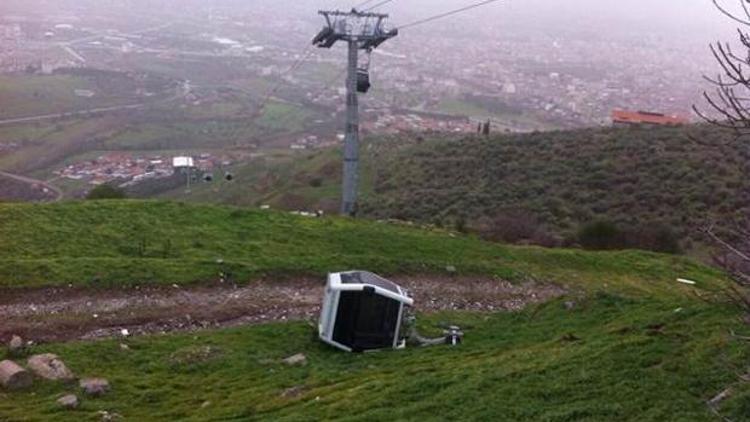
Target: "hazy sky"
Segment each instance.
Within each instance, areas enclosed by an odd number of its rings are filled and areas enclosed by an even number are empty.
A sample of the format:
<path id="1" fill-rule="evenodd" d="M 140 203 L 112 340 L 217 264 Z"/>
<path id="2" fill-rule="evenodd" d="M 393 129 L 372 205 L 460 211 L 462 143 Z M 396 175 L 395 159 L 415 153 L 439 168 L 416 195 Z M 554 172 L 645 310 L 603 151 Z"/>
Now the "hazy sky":
<path id="1" fill-rule="evenodd" d="M 709 0 L 502 0 L 462 14 L 454 21 L 464 24 L 470 30 L 472 21 L 495 25 L 500 32 L 511 30 L 543 31 L 550 33 L 566 31 L 578 32 L 611 33 L 636 39 L 640 36 L 657 34 L 665 36 L 711 40 L 734 38 L 733 29 L 736 25 L 717 11 Z M 0 14 L 16 5 L 28 10 L 42 11 L 51 6 L 74 5 L 122 6 L 150 10 L 167 8 L 174 13 L 214 7 L 229 12 L 244 13 L 255 8 L 278 8 L 279 12 L 305 19 L 308 15 L 311 21 L 318 19 L 316 13 L 319 8 L 333 8 L 348 9 L 364 0 L 0 0 Z M 474 3 L 480 0 L 394 0 L 378 9 L 392 14 L 394 24 L 401 24 Z M 738 0 L 719 0 L 728 8 L 740 12 Z M 440 29 L 445 26 L 439 22 L 423 26 L 420 30 Z M 382 0 L 374 0 L 369 4 L 376 4 Z"/>
<path id="2" fill-rule="evenodd" d="M 498 26 L 507 25 L 521 25 L 532 28 L 555 30 L 562 28 L 608 30 L 631 33 L 636 36 L 640 33 L 655 33 L 678 34 L 682 36 L 705 36 L 709 34 L 713 37 L 732 33 L 733 24 L 716 10 L 710 0 L 502 0 L 465 14 L 462 19 L 479 18 L 496 20 Z M 448 10 L 475 2 L 470 0 L 395 0 L 381 10 L 393 12 L 394 20 L 398 21 L 404 17 L 427 16 L 443 10 Z M 737 11 L 738 0 L 723 0 L 727 7 Z"/>

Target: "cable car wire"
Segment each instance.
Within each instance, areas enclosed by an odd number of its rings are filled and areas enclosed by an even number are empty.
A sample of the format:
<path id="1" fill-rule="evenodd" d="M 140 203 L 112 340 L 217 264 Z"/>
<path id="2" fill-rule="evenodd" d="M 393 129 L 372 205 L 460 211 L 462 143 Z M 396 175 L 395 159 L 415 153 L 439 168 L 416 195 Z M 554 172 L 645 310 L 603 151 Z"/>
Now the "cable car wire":
<path id="1" fill-rule="evenodd" d="M 447 17 L 456 14 L 472 9 L 476 8 L 492 3 L 497 2 L 502 0 L 486 0 L 481 2 L 470 5 L 451 11 L 440 14 L 430 17 L 422 19 L 406 24 L 402 25 L 396 28 L 399 30 L 412 27 Z"/>
<path id="2" fill-rule="evenodd" d="M 363 12 L 367 12 L 372 11 L 372 10 L 384 5 L 393 1 L 394 0 L 384 0 L 368 8 L 363 10 Z"/>
<path id="3" fill-rule="evenodd" d="M 300 55 L 291 66 L 280 73 L 279 76 L 280 80 L 277 82 L 261 96 L 260 95 L 261 100 L 258 104 L 257 108 L 249 115 L 249 119 L 244 119 L 244 123 L 231 129 L 228 137 L 235 140 L 251 126 L 256 118 L 260 117 L 276 92 L 281 88 L 284 83 L 283 77 L 294 72 L 300 68 L 313 53 L 312 46 L 308 44 L 300 53 Z"/>
<path id="4" fill-rule="evenodd" d="M 367 0 L 360 3 L 353 7 L 353 9 L 357 9 L 358 10 L 363 7 L 371 3 L 376 0 Z"/>
<path id="5" fill-rule="evenodd" d="M 283 77 L 296 71 L 300 68 L 313 53 L 312 45 L 307 45 L 305 49 L 302 52 L 300 57 L 286 70 L 280 73 L 279 77 L 280 79 L 272 88 L 267 91 L 257 109 L 255 114 L 257 115 L 261 114 L 273 95 L 281 88 L 284 83 Z"/>

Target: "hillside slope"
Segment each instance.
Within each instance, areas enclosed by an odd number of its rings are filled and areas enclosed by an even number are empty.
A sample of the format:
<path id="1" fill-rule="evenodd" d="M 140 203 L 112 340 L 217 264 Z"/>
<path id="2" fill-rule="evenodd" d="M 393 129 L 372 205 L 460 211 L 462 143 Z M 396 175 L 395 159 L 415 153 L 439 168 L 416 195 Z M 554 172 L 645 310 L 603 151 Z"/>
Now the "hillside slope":
<path id="1" fill-rule="evenodd" d="M 98 292 L 103 287 L 125 284 L 197 282 L 215 278 L 221 256 L 240 281 L 249 282 L 261 273 L 287 279 L 305 273 L 323 278 L 324 272 L 359 267 L 389 274 L 448 272 L 446 266 L 456 266 L 457 273 L 494 275 L 514 281 L 533 280 L 565 286 L 569 296 L 517 312 L 475 311 L 425 313 L 425 304 L 416 303 L 422 330 L 437 334 L 437 324 L 447 321 L 461 325 L 468 335 L 460 347 L 409 348 L 394 352 L 346 354 L 323 345 L 311 335 L 312 326 L 299 322 L 96 341 L 34 345 L 29 353 L 55 352 L 80 376 L 107 377 L 113 390 L 99 398 L 82 397 L 78 410 L 63 410 L 54 402 L 62 393 L 81 393 L 75 385 L 37 381 L 31 391 L 0 392 L 0 420 L 20 421 L 101 419 L 102 410 L 132 420 L 421 420 L 428 419 L 561 421 L 598 420 L 712 420 L 714 414 L 705 402 L 729 387 L 732 392 L 715 410 L 734 420 L 745 420 L 750 408 L 750 384 L 742 381 L 750 354 L 747 344 L 731 335 L 750 335 L 737 310 L 716 294 L 727 285 L 724 275 L 685 258 L 642 252 L 600 252 L 503 246 L 439 230 L 335 218 L 312 219 L 283 213 L 165 202 L 121 201 L 88 202 L 42 205 L 0 205 L 0 286 L 13 295 L 30 294 L 23 287 L 74 283 Z M 299 366 L 285 365 L 281 359 L 304 352 L 309 363 Z M 695 287 L 677 282 L 677 276 L 697 280 Z M 7 353 L 0 346 L 0 360 Z"/>
<path id="2" fill-rule="evenodd" d="M 608 220 L 626 230 L 651 229 L 673 232 L 684 250 L 700 249 L 701 236 L 698 230 L 714 221 L 725 225 L 743 218 L 750 209 L 750 182 L 745 176 L 749 155 L 743 143 L 713 127 L 694 126 L 680 128 L 624 129 L 608 128 L 512 135 L 457 138 L 451 135 L 408 135 L 369 139 L 363 147 L 362 194 L 362 215 L 374 218 L 394 218 L 451 227 L 464 226 L 481 231 L 497 229 L 504 240 L 514 241 L 513 237 L 533 236 L 536 228 L 551 243 L 576 242 L 575 236 L 582 226 L 594 220 Z M 340 153 L 334 149 L 286 160 L 250 164 L 234 186 L 223 186 L 213 191 L 207 187 L 194 196 L 183 196 L 186 200 L 254 205 L 265 203 L 285 209 L 337 209 L 340 178 Z M 502 225 L 521 226 L 529 233 L 502 234 Z"/>
<path id="3" fill-rule="evenodd" d="M 648 288 L 655 290 L 670 288 L 676 276 L 692 277 L 708 285 L 722 278 L 720 273 L 701 266 L 688 259 L 634 251 L 596 253 L 573 250 L 502 246 L 440 230 L 421 230 L 410 226 L 335 218 L 307 218 L 286 213 L 217 206 L 164 202 L 124 200 L 75 202 L 44 205 L 0 204 L 0 287 L 46 286 L 59 284 L 96 285 L 190 283 L 217 279 L 220 271 L 229 271 L 235 280 L 246 281 L 263 276 L 323 275 L 331 271 L 362 268 L 385 273 L 447 273 L 448 266 L 458 274 L 485 274 L 511 279 L 536 278 L 565 282 L 577 282 L 595 289 L 605 275 L 609 279 L 618 278 L 638 289 Z"/>
<path id="4" fill-rule="evenodd" d="M 519 214 L 533 220 L 554 234 L 570 239 L 584 223 L 598 219 L 608 220 L 627 228 L 658 224 L 671 228 L 680 238 L 698 240 L 697 230 L 715 219 L 724 222 L 742 218 L 750 208 L 749 181 L 744 177 L 748 153 L 741 143 L 711 127 L 689 127 L 654 129 L 599 129 L 479 138 L 441 139 L 405 147 L 383 160 L 374 185 L 376 196 L 363 207 L 366 213 L 378 217 L 385 216 L 447 224 L 464 221 L 471 225 L 491 224 L 492 219 L 518 219 Z"/>
<path id="5" fill-rule="evenodd" d="M 739 330 L 733 311 L 690 300 L 674 301 L 602 295 L 581 301 L 575 310 L 567 310 L 559 301 L 519 313 L 473 314 L 437 314 L 419 319 L 426 329 L 443 320 L 461 324 L 468 334 L 464 343 L 456 348 L 441 347 L 352 355 L 325 346 L 313 339 L 310 326 L 301 322 L 174 335 L 160 335 L 103 341 L 35 346 L 33 352 L 57 352 L 79 376 L 104 376 L 111 382 L 112 392 L 100 398 L 82 397 L 82 406 L 73 411 L 62 410 L 54 402 L 62 393 L 78 393 L 77 387 L 39 381 L 31 391 L 4 393 L 0 402 L 0 420 L 55 421 L 100 420 L 99 411 L 119 414 L 127 420 L 151 421 L 170 420 L 454 420 L 605 421 L 716 421 L 706 402 L 730 386 L 733 393 L 717 407 L 722 414 L 736 421 L 746 420 L 750 406 L 750 388 L 737 377 L 747 370 L 748 351 L 746 343 L 729 338 L 728 329 Z M 308 365 L 288 366 L 281 360 L 299 352 L 306 354 Z"/>

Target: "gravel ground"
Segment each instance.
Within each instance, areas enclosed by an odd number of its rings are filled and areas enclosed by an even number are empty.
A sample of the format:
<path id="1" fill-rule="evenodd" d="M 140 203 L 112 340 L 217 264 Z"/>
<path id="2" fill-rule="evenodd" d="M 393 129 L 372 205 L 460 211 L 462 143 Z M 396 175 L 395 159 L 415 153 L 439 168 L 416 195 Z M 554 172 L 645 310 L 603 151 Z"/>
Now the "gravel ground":
<path id="1" fill-rule="evenodd" d="M 0 341 L 7 342 L 14 333 L 28 340 L 41 342 L 104 338 L 122 336 L 125 329 L 128 335 L 174 332 L 292 320 L 316 320 L 325 282 L 321 280 L 298 279 L 287 281 L 263 280 L 239 287 L 221 284 L 184 287 L 140 287 L 116 289 L 61 288 L 0 290 Z M 433 312 L 445 310 L 462 310 L 480 312 L 511 311 L 519 310 L 530 304 L 543 302 L 564 294 L 565 290 L 557 285 L 533 283 L 513 284 L 504 280 L 469 277 L 397 277 L 392 279 L 410 291 L 415 299 L 415 308 L 421 312 Z"/>

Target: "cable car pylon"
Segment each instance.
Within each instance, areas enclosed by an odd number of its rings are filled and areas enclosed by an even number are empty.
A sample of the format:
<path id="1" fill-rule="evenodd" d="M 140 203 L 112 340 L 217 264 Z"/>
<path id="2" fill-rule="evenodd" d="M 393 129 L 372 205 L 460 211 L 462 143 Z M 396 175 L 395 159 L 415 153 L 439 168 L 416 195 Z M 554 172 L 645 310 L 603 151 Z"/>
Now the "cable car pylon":
<path id="1" fill-rule="evenodd" d="M 359 116 L 358 93 L 368 93 L 371 85 L 369 71 L 370 53 L 387 40 L 398 35 L 398 29 L 386 30 L 385 23 L 388 18 L 387 14 L 363 12 L 353 9 L 349 12 L 335 11 L 319 11 L 326 21 L 325 27 L 312 39 L 313 45 L 322 48 L 331 48 L 340 40 L 348 43 L 348 61 L 346 87 L 347 94 L 346 105 L 346 121 L 344 147 L 344 158 L 342 192 L 341 215 L 355 217 L 358 209 L 357 197 L 359 174 Z M 368 55 L 366 64 L 360 68 L 358 61 L 360 50 L 364 50 Z"/>

